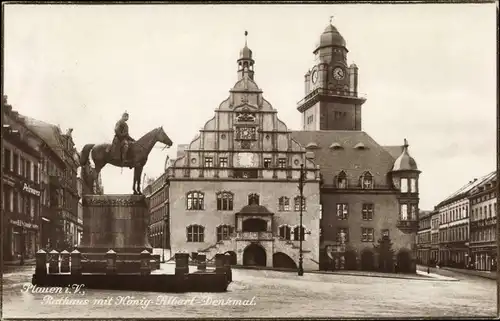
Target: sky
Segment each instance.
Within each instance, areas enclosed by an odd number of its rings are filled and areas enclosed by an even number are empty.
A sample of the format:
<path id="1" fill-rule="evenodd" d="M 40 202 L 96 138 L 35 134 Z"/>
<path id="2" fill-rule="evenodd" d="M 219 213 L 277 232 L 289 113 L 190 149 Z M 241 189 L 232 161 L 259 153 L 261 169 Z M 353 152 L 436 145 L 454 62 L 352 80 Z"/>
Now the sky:
<path id="1" fill-rule="evenodd" d="M 125 110 L 130 114 L 129 124 L 131 137 L 138 138 L 155 127 L 163 126 L 175 145 L 189 143 L 228 95 L 237 78 L 236 60 L 245 41 L 244 32 L 248 31 L 248 46 L 252 49 L 255 61 L 255 79 L 267 99 L 290 129 L 299 130 L 301 117 L 295 107 L 304 95 L 304 75 L 313 65 L 313 50 L 330 19 L 347 41 L 348 63 L 356 63 L 359 68 L 359 92 L 367 94 L 367 102 L 362 106 L 363 129 L 381 145 L 402 145 L 404 137 L 408 139 L 410 153 L 416 160 L 420 171 L 420 209 L 430 209 L 464 184 L 495 169 L 496 131 L 496 5 L 491 4 L 334 5 L 4 5 L 4 92 L 13 108 L 24 115 L 59 125 L 64 130 L 74 128 L 73 137 L 79 151 L 87 143 L 111 142 L 116 122 Z M 106 166 L 101 173 L 106 193 L 131 193 L 133 170 Z M 166 156 L 175 157 L 175 147 L 164 150 L 159 143 L 153 150 L 144 171 L 148 177 L 158 177 L 163 171 Z"/>

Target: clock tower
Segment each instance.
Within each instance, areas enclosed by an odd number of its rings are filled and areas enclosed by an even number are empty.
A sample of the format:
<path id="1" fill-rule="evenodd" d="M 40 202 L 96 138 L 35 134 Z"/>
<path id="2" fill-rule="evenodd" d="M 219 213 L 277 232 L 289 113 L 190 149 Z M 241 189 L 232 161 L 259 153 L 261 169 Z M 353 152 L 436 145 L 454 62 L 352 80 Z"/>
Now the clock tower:
<path id="1" fill-rule="evenodd" d="M 302 114 L 302 129 L 307 131 L 320 130 L 344 130 L 361 131 L 361 107 L 366 99 L 358 95 L 358 67 L 354 64 L 348 65 L 346 42 L 335 26 L 330 23 L 322 33 L 319 43 L 314 51 L 315 59 L 315 65 L 305 75 L 305 97 L 298 103 L 298 109 Z"/>

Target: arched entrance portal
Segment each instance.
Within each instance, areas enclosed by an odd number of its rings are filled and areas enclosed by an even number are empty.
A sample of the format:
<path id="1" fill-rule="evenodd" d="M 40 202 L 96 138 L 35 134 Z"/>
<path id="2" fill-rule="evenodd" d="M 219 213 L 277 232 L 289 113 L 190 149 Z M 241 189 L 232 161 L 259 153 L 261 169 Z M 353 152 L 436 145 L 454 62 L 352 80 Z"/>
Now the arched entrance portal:
<path id="1" fill-rule="evenodd" d="M 374 261 L 374 255 L 373 251 L 369 250 L 364 250 L 361 254 L 361 269 L 366 271 L 370 271 L 374 270 L 375 266 Z"/>
<path id="2" fill-rule="evenodd" d="M 398 272 L 404 273 L 408 273 L 412 272 L 411 269 L 412 271 L 411 257 L 409 252 L 405 250 L 401 250 L 397 255 L 397 266 Z"/>
<path id="3" fill-rule="evenodd" d="M 267 231 L 267 223 L 265 220 L 256 218 L 251 218 L 244 220 L 242 226 L 242 230 L 245 232 L 263 232 Z"/>
<path id="4" fill-rule="evenodd" d="M 257 244 L 253 243 L 246 247 L 243 253 L 243 265 L 250 266 L 266 266 L 266 254 L 265 249 L 261 246 Z"/>
<path id="5" fill-rule="evenodd" d="M 225 254 L 225 255 L 229 255 L 230 257 L 230 265 L 236 265 L 237 263 L 237 256 L 235 252 L 231 251 L 227 251 Z"/>
<path id="6" fill-rule="evenodd" d="M 282 268 L 297 269 L 297 265 L 296 264 L 292 258 L 286 254 L 281 252 L 276 252 L 278 253 L 273 254 L 273 267 L 278 268 Z"/>

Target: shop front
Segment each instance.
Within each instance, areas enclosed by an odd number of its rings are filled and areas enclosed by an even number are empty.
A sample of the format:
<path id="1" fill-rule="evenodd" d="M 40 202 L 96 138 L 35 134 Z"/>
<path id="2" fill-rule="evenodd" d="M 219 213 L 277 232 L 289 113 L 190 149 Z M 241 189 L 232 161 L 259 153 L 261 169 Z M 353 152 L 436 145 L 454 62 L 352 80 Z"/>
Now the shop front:
<path id="1" fill-rule="evenodd" d="M 8 230 L 6 237 L 8 246 L 6 249 L 8 252 L 5 257 L 7 261 L 13 261 L 22 264 L 27 260 L 33 260 L 39 247 L 39 241 L 40 197 L 41 193 L 34 185 L 21 181 L 17 181 L 14 188 L 13 207 L 13 211 L 9 213 L 7 222 Z"/>
<path id="2" fill-rule="evenodd" d="M 472 262 L 474 269 L 481 271 L 495 271 L 497 264 L 497 248 L 495 244 L 489 244 L 489 245 L 478 247 L 472 249 Z"/>

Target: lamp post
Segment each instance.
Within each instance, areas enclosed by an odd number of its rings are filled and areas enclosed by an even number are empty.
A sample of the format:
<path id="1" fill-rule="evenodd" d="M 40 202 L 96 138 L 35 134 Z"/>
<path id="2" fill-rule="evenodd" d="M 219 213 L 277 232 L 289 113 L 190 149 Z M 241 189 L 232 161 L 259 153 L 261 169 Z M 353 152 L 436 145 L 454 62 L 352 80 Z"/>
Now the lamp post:
<path id="1" fill-rule="evenodd" d="M 303 233 L 302 223 L 303 215 L 303 203 L 304 205 L 303 196 L 303 188 L 305 184 L 304 166 L 305 165 L 301 164 L 300 171 L 299 182 L 299 186 L 298 186 L 300 194 L 300 208 L 299 229 L 299 259 L 298 274 L 299 276 L 303 276 L 304 271 L 303 270 L 303 259 L 302 242 L 304 234 Z"/>

